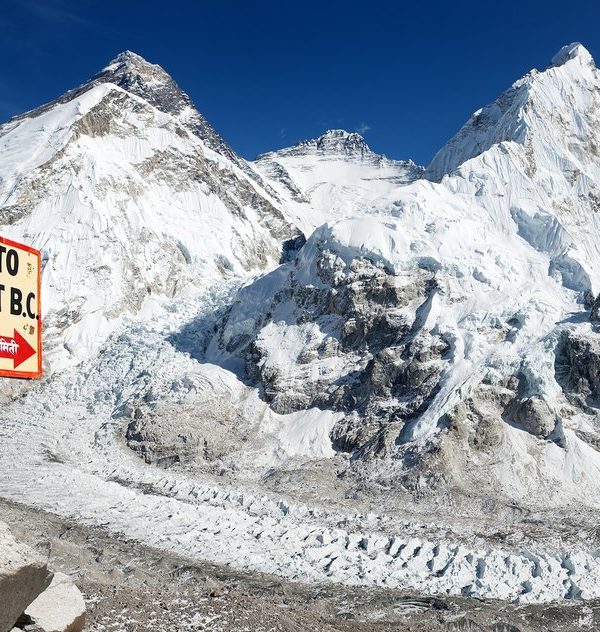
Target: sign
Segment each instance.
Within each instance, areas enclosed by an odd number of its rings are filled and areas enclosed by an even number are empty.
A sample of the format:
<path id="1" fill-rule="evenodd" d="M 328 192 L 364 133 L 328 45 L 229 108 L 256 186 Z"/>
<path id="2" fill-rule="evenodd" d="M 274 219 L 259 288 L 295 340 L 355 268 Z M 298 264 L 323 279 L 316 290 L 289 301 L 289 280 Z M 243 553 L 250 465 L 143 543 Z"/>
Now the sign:
<path id="1" fill-rule="evenodd" d="M 0 376 L 22 378 L 39 378 L 42 372 L 41 309 L 40 296 L 41 274 L 41 259 L 40 252 L 28 246 L 0 237 Z"/>

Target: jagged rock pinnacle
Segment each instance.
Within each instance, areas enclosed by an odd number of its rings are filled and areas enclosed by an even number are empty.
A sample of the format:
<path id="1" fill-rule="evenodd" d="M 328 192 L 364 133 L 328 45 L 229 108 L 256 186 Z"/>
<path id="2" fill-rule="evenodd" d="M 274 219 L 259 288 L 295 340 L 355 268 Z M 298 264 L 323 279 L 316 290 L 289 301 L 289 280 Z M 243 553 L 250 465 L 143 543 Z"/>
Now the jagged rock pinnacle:
<path id="1" fill-rule="evenodd" d="M 160 66 L 149 62 L 139 55 L 130 51 L 124 51 L 118 55 L 94 77 L 92 81 L 100 81 L 113 83 L 145 99 L 160 109 L 172 113 L 177 113 L 191 104 L 189 98 L 179 88 L 176 83 L 166 71 Z"/>
<path id="2" fill-rule="evenodd" d="M 374 155 L 364 139 L 360 134 L 340 129 L 334 129 L 327 131 L 317 138 L 303 141 L 283 151 L 295 154 L 299 153 L 314 152 L 330 154 L 365 157 Z"/>
<path id="3" fill-rule="evenodd" d="M 353 132 L 349 132 L 342 129 L 333 129 L 326 132 L 314 141 L 318 149 L 325 151 L 329 151 L 345 153 L 364 153 L 371 152 L 365 140 L 360 134 Z"/>

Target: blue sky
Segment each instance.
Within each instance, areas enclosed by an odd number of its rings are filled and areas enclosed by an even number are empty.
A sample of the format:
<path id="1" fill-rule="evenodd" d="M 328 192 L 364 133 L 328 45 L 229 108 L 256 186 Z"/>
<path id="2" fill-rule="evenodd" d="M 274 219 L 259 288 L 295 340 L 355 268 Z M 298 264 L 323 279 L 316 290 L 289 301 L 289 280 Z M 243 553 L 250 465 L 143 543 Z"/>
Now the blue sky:
<path id="1" fill-rule="evenodd" d="M 190 95 L 202 113 L 237 151 L 247 158 L 318 135 L 330 127 L 362 131 L 373 149 L 394 158 L 412 158 L 423 165 L 472 113 L 533 67 L 543 68 L 562 45 L 579 40 L 600 60 L 600 3 L 596 1 L 464 1 L 395 2 L 379 0 L 352 2 L 303 0 L 299 2 L 232 0 L 193 1 L 0 0 L 0 121 L 52 99 L 90 77 L 119 52 L 128 48 L 163 66 Z"/>

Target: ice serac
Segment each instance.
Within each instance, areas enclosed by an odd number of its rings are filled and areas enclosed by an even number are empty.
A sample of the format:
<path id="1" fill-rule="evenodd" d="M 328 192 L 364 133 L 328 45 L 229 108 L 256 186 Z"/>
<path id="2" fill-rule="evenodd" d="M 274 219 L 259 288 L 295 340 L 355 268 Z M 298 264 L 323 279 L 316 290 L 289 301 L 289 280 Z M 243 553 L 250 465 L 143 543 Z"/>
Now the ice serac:
<path id="1" fill-rule="evenodd" d="M 544 72 L 532 71 L 490 105 L 477 112 L 428 166 L 428 179 L 391 187 L 376 200 L 382 212 L 331 223 L 316 230 L 294 261 L 244 289 L 238 302 L 222 322 L 214 348 L 241 359 L 273 408 L 280 413 L 315 407 L 344 413 L 331 432 L 335 447 L 367 460 L 390 459 L 376 472 L 399 477 L 405 486 L 442 490 L 448 484 L 477 495 L 487 483 L 506 496 L 560 503 L 571 496 L 587 502 L 598 493 L 600 417 L 592 368 L 597 363 L 597 325 L 588 321 L 600 282 L 600 74 L 581 44 L 564 48 Z M 319 152 L 314 142 L 308 152 Z"/>
<path id="2" fill-rule="evenodd" d="M 254 170 L 224 143 L 163 69 L 130 52 L 123 53 L 87 83 L 52 102 L 0 126 L 0 229 L 3 234 L 32 244 L 44 251 L 43 299 L 47 355 L 54 369 L 83 359 L 97 347 L 124 314 L 136 315 L 150 297 L 172 297 L 189 287 L 206 287 L 227 278 L 254 273 L 279 262 L 283 242 L 300 234 L 285 217 L 279 200 Z"/>
<path id="3" fill-rule="evenodd" d="M 393 160 L 373 152 L 360 134 L 339 129 L 327 131 L 318 138 L 300 142 L 293 146 L 259 156 L 254 164 L 256 168 L 288 202 L 288 211 L 307 234 L 325 222 L 359 215 L 389 213 L 390 209 L 387 196 L 391 190 L 399 185 L 413 181 L 422 175 L 423 169 L 409 160 Z"/>

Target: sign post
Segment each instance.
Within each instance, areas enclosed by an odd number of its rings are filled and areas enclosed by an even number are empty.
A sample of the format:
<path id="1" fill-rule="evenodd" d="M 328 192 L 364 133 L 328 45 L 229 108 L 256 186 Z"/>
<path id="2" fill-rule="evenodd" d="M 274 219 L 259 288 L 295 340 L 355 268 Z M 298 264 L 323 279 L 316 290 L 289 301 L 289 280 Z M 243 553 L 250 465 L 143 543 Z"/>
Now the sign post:
<path id="1" fill-rule="evenodd" d="M 40 296 L 41 276 L 41 257 L 39 251 L 28 246 L 0 237 L 0 376 L 19 378 L 40 378 L 42 373 L 41 306 Z"/>

